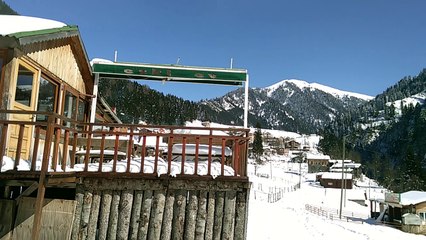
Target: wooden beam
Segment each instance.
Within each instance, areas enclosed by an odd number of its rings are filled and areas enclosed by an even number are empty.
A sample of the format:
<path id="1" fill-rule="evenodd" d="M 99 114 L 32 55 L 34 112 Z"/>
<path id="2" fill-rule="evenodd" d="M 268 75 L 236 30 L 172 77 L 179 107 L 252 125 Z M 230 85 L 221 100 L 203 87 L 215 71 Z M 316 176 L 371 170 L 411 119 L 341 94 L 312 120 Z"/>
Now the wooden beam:
<path id="1" fill-rule="evenodd" d="M 20 200 L 24 197 L 28 196 L 35 191 L 38 187 L 38 182 L 34 181 L 32 185 L 31 185 L 19 195 L 16 199 L 17 204 L 19 204 Z"/>

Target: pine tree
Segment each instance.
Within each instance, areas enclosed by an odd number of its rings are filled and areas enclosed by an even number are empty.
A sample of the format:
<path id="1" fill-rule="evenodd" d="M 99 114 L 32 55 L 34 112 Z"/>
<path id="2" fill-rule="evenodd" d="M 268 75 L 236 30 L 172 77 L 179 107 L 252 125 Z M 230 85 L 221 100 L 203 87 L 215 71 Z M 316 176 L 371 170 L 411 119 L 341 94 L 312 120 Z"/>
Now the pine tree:
<path id="1" fill-rule="evenodd" d="M 256 130 L 254 134 L 253 147 L 253 153 L 255 157 L 257 163 L 259 163 L 261 162 L 260 158 L 263 153 L 263 143 L 261 130 L 261 126 L 259 122 L 257 122 L 256 125 Z"/>

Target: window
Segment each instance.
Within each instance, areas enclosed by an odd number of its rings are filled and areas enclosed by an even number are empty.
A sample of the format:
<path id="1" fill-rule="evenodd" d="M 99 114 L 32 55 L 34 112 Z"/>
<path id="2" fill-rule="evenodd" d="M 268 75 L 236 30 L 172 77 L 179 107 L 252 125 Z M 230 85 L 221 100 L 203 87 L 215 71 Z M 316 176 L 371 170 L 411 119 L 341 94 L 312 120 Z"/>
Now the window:
<path id="1" fill-rule="evenodd" d="M 68 91 L 66 91 L 64 104 L 64 108 L 63 115 L 68 118 L 72 119 L 76 119 L 76 117 L 77 111 L 76 113 L 77 105 L 77 97 L 70 92 Z"/>
<path id="2" fill-rule="evenodd" d="M 88 101 L 80 97 L 72 92 L 67 90 L 65 93 L 64 105 L 63 110 L 63 116 L 64 116 L 71 119 L 79 121 L 85 121 L 88 107 Z"/>
<path id="3" fill-rule="evenodd" d="M 41 77 L 39 87 L 39 94 L 37 107 L 37 111 L 47 112 L 52 113 L 56 111 L 57 92 L 58 86 L 58 85 L 48 80 L 44 77 Z M 43 115 L 37 115 L 37 117 L 36 121 L 47 121 L 47 116 Z"/>
<path id="4" fill-rule="evenodd" d="M 27 106 L 31 106 L 32 87 L 34 79 L 34 72 L 21 65 L 19 66 L 18 75 L 16 89 L 15 97 L 15 101 Z"/>
<path id="5" fill-rule="evenodd" d="M 420 212 L 419 214 L 420 218 L 423 222 L 426 221 L 426 212 Z"/>

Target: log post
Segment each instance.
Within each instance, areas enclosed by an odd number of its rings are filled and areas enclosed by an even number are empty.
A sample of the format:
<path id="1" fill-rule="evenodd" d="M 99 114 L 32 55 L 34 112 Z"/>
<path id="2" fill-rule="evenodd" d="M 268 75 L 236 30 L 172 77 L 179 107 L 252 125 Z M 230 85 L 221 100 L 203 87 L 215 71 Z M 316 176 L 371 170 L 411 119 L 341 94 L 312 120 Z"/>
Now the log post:
<path id="1" fill-rule="evenodd" d="M 146 190 L 144 193 L 143 199 L 142 208 L 140 216 L 140 220 L 138 232 L 138 240 L 143 240 L 147 239 L 149 223 L 151 210 L 152 200 L 153 191 L 151 190 Z"/>
<path id="2" fill-rule="evenodd" d="M 122 239 L 128 239 L 131 214 L 133 199 L 133 191 L 131 190 L 123 190 L 121 196 L 121 200 L 119 206 L 118 222 L 117 231 L 117 238 L 121 240 Z"/>
<path id="3" fill-rule="evenodd" d="M 224 198 L 225 192 L 217 192 L 216 196 L 215 213 L 214 219 L 213 238 L 215 240 L 221 240 L 223 219 L 224 203 Z"/>
<path id="4" fill-rule="evenodd" d="M 104 190 L 102 194 L 101 209 L 99 223 L 99 239 L 106 239 L 107 237 L 108 226 L 112 200 L 112 191 L 110 190 Z"/>
<path id="5" fill-rule="evenodd" d="M 186 198 L 187 191 L 185 190 L 177 190 L 176 195 L 174 210 L 173 216 L 172 239 L 183 239 L 184 235 L 185 218 Z"/>
<path id="6" fill-rule="evenodd" d="M 107 239 L 111 240 L 115 240 L 117 236 L 117 228 L 119 211 L 120 195 L 120 191 L 113 191 L 113 193 L 111 207 L 109 219 L 109 225 L 108 230 Z"/>
<path id="7" fill-rule="evenodd" d="M 188 205 L 186 209 L 186 213 L 185 232 L 185 239 L 194 239 L 195 237 L 195 230 L 196 222 L 198 207 L 198 200 L 197 191 L 192 190 L 190 191 L 189 192 L 189 201 Z"/>
<path id="8" fill-rule="evenodd" d="M 148 233 L 148 239 L 153 240 L 159 240 L 161 235 L 161 229 L 164 210 L 165 202 L 165 197 L 166 193 L 164 188 L 160 190 L 155 190 L 155 193 L 154 198 L 152 204 L 152 211 L 150 219 L 150 225 Z"/>
<path id="9" fill-rule="evenodd" d="M 235 212 L 236 195 L 236 191 L 227 191 L 224 206 L 224 211 L 222 235 L 222 239 L 226 240 L 231 239 L 233 239 L 234 233 Z"/>
<path id="10" fill-rule="evenodd" d="M 84 192 L 80 186 L 77 186 L 76 193 L 76 205 L 74 217 L 74 220 L 72 225 L 71 240 L 75 240 L 79 239 L 78 234 L 79 236 L 80 226 L 80 225 L 82 210 L 84 196 Z"/>
<path id="11" fill-rule="evenodd" d="M 95 240 L 96 235 L 97 225 L 99 213 L 100 203 L 101 197 L 99 193 L 99 192 L 96 191 L 93 193 L 92 202 L 90 213 L 90 216 L 88 225 L 87 238 L 89 240 Z"/>
<path id="12" fill-rule="evenodd" d="M 169 189 L 166 198 L 165 208 L 164 211 L 162 227 L 161 240 L 167 240 L 171 239 L 172 228 L 173 216 L 173 207 L 175 200 L 175 194 L 174 190 Z"/>
<path id="13" fill-rule="evenodd" d="M 80 239 L 85 239 L 87 238 L 88 230 L 88 226 L 90 217 L 91 207 L 93 196 L 93 195 L 91 192 L 87 191 L 85 191 L 83 201 L 82 213 L 81 218 L 80 224 L 81 226 L 80 234 Z"/>
<path id="14" fill-rule="evenodd" d="M 243 240 L 246 239 L 246 232 L 247 220 L 248 206 L 247 201 L 248 203 L 247 189 L 243 189 L 243 191 L 237 193 L 236 202 L 237 200 L 236 207 L 235 224 L 234 239 L 240 240 L 239 239 Z"/>
<path id="15" fill-rule="evenodd" d="M 214 217 L 215 213 L 215 193 L 214 191 L 210 191 L 208 194 L 207 213 L 206 225 L 205 234 L 205 240 L 212 240 L 213 238 Z"/>
<path id="16" fill-rule="evenodd" d="M 140 217 L 142 204 L 143 198 L 143 191 L 139 190 L 136 190 L 135 192 L 133 205 L 132 207 L 132 211 L 130 223 L 129 232 L 129 238 L 133 240 L 133 239 L 137 239 Z"/>
<path id="17" fill-rule="evenodd" d="M 207 192 L 205 191 L 200 191 L 197 216 L 195 232 L 195 239 L 200 240 L 204 240 L 204 236 L 206 228 L 207 208 Z"/>

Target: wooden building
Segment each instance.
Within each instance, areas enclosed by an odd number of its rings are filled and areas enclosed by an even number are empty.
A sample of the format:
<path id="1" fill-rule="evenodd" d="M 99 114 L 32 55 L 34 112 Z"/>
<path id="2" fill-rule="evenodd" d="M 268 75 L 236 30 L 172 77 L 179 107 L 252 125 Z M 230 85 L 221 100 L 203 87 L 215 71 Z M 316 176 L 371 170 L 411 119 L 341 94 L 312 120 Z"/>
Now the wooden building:
<path id="1" fill-rule="evenodd" d="M 418 191 L 409 191 L 402 193 L 385 193 L 385 199 L 383 203 L 386 207 L 384 212 L 379 216 L 380 218 L 379 220 L 397 224 L 401 226 L 401 230 L 412 233 L 419 234 L 426 234 L 426 192 Z"/>
<path id="2" fill-rule="evenodd" d="M 241 85 L 247 78 L 247 70 L 203 68 L 192 67 L 119 63 L 98 64 L 90 65 L 77 27 L 50 20 L 20 16 L 0 16 L 0 208 L 2 213 L 0 217 L 0 239 L 183 239 L 246 239 L 248 202 L 250 185 L 247 175 L 247 165 L 248 129 L 242 128 L 231 129 L 198 127 L 135 125 L 123 124 L 111 114 L 112 110 L 97 97 L 97 83 L 104 77 L 114 77 L 207 83 L 214 84 Z M 174 161 L 172 149 L 175 143 L 181 144 L 180 161 Z M 138 138 L 142 153 L 139 157 L 134 157 L 134 140 Z M 213 159 L 215 145 L 225 149 L 230 149 L 230 153 L 221 152 Z M 186 155 L 186 144 L 193 146 L 194 153 L 189 161 Z M 148 141 L 154 139 L 154 153 L 147 155 Z M 208 152 L 203 160 L 198 156 L 201 143 Z M 160 152 L 160 139 L 168 139 L 165 153 Z M 77 156 L 82 151 L 82 163 Z"/>
<path id="3" fill-rule="evenodd" d="M 352 189 L 353 187 L 353 183 L 352 174 L 348 173 L 346 173 L 342 176 L 342 175 L 343 174 L 339 173 L 323 172 L 319 178 L 320 184 L 325 188 L 342 188 L 342 178 L 343 176 L 343 188 L 346 189 Z"/>
<path id="4" fill-rule="evenodd" d="M 323 172 L 328 170 L 328 168 L 330 157 L 327 155 L 321 155 L 305 153 L 304 156 L 305 160 L 308 164 L 308 172 L 310 173 Z"/>

